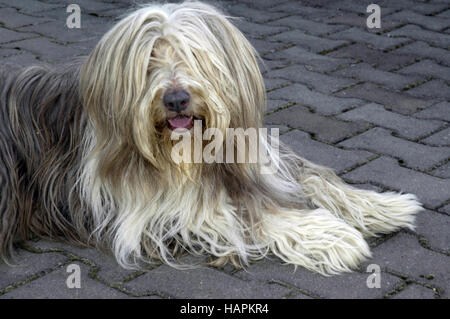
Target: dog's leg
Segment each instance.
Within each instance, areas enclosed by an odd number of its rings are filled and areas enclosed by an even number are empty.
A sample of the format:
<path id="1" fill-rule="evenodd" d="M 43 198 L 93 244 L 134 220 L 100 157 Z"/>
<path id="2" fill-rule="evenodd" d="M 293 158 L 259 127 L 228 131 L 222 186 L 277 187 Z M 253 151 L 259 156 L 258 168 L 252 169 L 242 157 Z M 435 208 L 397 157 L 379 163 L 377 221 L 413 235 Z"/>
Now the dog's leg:
<path id="1" fill-rule="evenodd" d="M 389 233 L 402 228 L 414 229 L 414 215 L 422 209 L 421 205 L 413 194 L 401 194 L 392 192 L 382 193 L 378 193 L 374 191 L 358 189 L 351 186 L 343 182 L 334 172 L 329 169 L 316 165 L 305 160 L 303 163 L 303 169 L 300 180 L 305 193 L 311 201 L 314 206 L 320 207 L 326 209 L 338 217 L 343 219 L 360 230 L 365 236 L 373 236 L 380 233 Z"/>
<path id="2" fill-rule="evenodd" d="M 310 270 L 318 272 L 324 275 L 348 272 L 356 268 L 362 261 L 371 256 L 369 247 L 359 231 L 324 209 L 306 210 L 295 210 L 281 209 L 275 212 L 265 214 L 261 224 L 260 234 L 273 253 L 287 263 L 302 266 Z"/>

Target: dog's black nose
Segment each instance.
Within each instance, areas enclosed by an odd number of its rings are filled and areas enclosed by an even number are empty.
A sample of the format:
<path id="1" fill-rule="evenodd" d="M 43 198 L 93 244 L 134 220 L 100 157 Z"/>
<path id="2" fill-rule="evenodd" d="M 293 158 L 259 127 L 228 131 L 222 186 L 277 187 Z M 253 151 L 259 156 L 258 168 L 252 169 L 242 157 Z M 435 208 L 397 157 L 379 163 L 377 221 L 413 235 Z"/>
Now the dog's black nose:
<path id="1" fill-rule="evenodd" d="M 190 100 L 190 96 L 189 93 L 184 90 L 176 90 L 174 91 L 166 92 L 163 98 L 163 102 L 169 111 L 181 112 L 187 108 Z"/>

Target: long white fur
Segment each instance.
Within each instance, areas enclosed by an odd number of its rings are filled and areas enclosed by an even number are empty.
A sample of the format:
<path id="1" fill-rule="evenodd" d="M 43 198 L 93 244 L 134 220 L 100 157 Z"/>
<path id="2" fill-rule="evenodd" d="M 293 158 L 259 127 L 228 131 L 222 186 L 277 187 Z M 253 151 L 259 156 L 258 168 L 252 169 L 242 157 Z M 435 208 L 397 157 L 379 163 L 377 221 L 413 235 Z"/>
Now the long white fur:
<path id="1" fill-rule="evenodd" d="M 383 194 L 357 189 L 345 184 L 330 170 L 308 162 L 283 147 L 279 154 L 267 143 L 262 143 L 278 169 L 275 174 L 261 174 L 261 182 L 273 189 L 273 195 L 295 205 L 279 206 L 275 209 L 266 203 L 276 202 L 266 197 L 249 213 L 255 221 L 244 219 L 224 188 L 216 189 L 199 181 L 193 183 L 189 177 L 164 162 L 148 115 L 159 117 L 162 111 L 157 101 L 162 91 L 172 83 L 200 90 L 209 94 L 195 97 L 199 112 L 204 112 L 210 127 L 227 128 L 232 120 L 230 113 L 235 107 L 261 119 L 265 106 L 263 81 L 256 63 L 256 53 L 238 30 L 221 13 L 207 5 L 189 2 L 181 5 L 171 4 L 145 7 L 128 16 L 104 36 L 88 62 L 82 76 L 82 89 L 92 109 L 93 118 L 85 135 L 84 160 L 79 172 L 79 182 L 75 188 L 91 213 L 96 227 L 94 234 L 98 241 L 110 238 L 117 261 L 124 267 L 135 267 L 142 261 L 149 261 L 148 256 L 157 256 L 174 267 L 181 266 L 173 259 L 173 250 L 166 245 L 168 241 L 195 254 L 208 253 L 217 257 L 237 256 L 243 265 L 272 253 L 288 263 L 302 266 L 325 275 L 349 271 L 356 268 L 359 263 L 370 256 L 370 250 L 363 237 L 394 231 L 402 227 L 413 228 L 414 216 L 421 208 L 414 195 Z M 148 175 L 140 158 L 136 158 L 131 166 L 123 168 L 123 184 L 118 188 L 100 176 L 103 158 L 109 148 L 122 142 L 121 136 L 129 136 L 135 143 L 141 157 L 156 167 L 166 167 L 165 173 L 157 177 Z M 227 60 L 243 66 L 242 72 L 230 72 Z M 109 119 L 111 133 L 102 130 L 102 116 Z M 218 30 L 228 35 L 225 45 L 216 38 Z M 214 17 L 207 26 L 202 18 L 205 14 Z M 232 53 L 225 53 L 222 45 L 233 46 Z M 196 48 L 202 56 L 192 56 L 192 48 Z M 130 117 L 133 127 L 125 126 Z M 94 61 L 107 61 L 99 65 Z M 121 83 L 111 83 L 110 79 Z"/>

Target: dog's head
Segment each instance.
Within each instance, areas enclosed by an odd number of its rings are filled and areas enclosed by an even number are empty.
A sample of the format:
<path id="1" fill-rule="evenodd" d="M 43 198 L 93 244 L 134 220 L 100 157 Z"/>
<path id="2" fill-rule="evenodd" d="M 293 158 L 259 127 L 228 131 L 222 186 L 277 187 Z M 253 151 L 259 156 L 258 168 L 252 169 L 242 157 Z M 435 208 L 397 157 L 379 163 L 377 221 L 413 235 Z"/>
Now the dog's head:
<path id="1" fill-rule="evenodd" d="M 170 132 L 175 129 L 191 129 L 195 119 L 203 120 L 204 128 L 217 128 L 224 132 L 226 128 L 236 128 L 261 127 L 263 111 L 265 107 L 265 91 L 254 48 L 236 27 L 221 13 L 211 6 L 197 2 L 186 2 L 181 4 L 168 4 L 141 8 L 123 19 L 102 38 L 83 66 L 81 74 L 81 89 L 84 105 L 94 130 L 100 149 L 113 144 L 119 153 L 119 148 L 136 151 L 156 167 L 162 159 L 161 154 L 171 154 L 167 151 Z"/>

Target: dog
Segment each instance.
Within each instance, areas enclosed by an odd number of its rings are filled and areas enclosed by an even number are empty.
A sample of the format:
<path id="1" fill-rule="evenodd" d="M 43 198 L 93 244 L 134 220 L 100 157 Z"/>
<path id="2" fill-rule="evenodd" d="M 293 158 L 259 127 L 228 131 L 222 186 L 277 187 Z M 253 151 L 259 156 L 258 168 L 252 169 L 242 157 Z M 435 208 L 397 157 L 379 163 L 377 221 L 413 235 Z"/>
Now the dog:
<path id="1" fill-rule="evenodd" d="M 213 6 L 198 2 L 144 6 L 124 18 L 105 34 L 87 58 L 58 67 L 34 66 L 3 72 L 0 82 L 0 191 L 0 256 L 7 262 L 14 259 L 15 244 L 37 237 L 111 250 L 120 265 L 127 268 L 137 268 L 156 259 L 175 267 L 183 267 L 179 254 L 187 253 L 212 257 L 206 263 L 219 268 L 229 263 L 237 267 L 244 267 L 271 254 L 286 262 L 326 275 L 353 271 L 372 254 L 365 238 L 393 232 L 403 228 L 414 229 L 415 214 L 422 209 L 415 195 L 357 189 L 345 183 L 331 170 L 303 159 L 280 142 L 277 147 L 263 140 L 262 148 L 277 165 L 274 172 L 264 173 L 262 163 L 225 162 L 199 163 L 175 163 L 171 153 L 176 144 L 172 138 L 174 131 L 191 132 L 195 121 L 203 125 L 202 130 L 214 128 L 226 135 L 229 128 L 262 128 L 266 94 L 257 52 L 227 16 Z"/>

